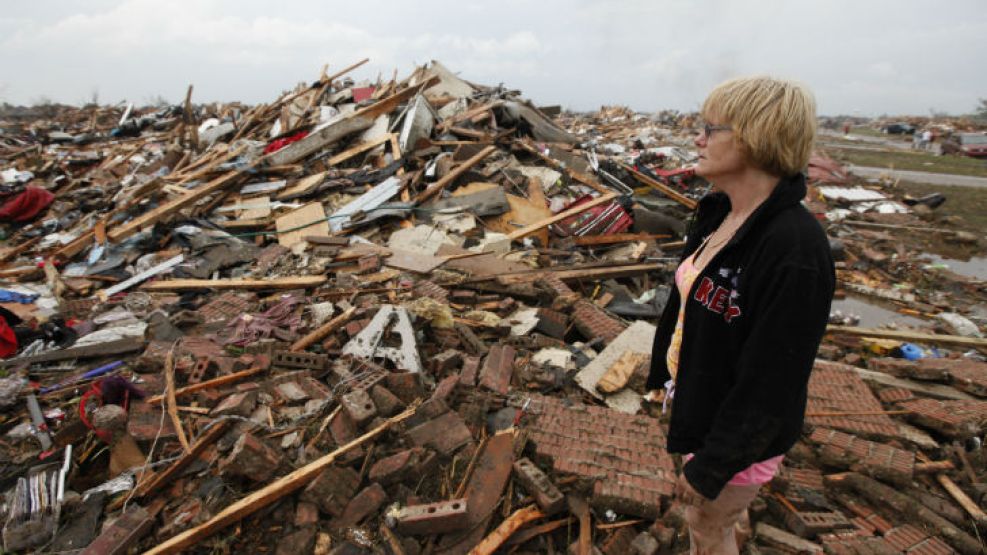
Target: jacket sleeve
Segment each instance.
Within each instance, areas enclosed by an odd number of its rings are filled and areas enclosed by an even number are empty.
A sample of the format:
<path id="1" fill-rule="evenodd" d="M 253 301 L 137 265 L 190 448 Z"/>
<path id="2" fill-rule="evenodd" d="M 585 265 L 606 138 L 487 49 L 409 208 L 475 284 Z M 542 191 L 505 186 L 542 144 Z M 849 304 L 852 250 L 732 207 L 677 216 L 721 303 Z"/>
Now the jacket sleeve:
<path id="1" fill-rule="evenodd" d="M 750 314 L 754 320 L 736 363 L 734 384 L 718 411 L 702 447 L 684 467 L 683 472 L 694 489 L 709 499 L 714 499 L 735 474 L 756 462 L 785 429 L 802 425 L 808 380 L 820 341 L 825 331 L 833 288 L 831 269 L 789 263 L 772 269 L 760 283 L 751 286 L 760 293 Z"/>

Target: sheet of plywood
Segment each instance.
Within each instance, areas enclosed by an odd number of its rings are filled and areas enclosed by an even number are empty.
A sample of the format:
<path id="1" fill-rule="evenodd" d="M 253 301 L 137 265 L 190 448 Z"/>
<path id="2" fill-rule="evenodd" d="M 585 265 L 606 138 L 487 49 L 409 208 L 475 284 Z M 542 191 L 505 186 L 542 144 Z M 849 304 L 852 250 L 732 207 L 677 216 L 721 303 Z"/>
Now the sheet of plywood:
<path id="1" fill-rule="evenodd" d="M 270 196 L 259 196 L 250 198 L 249 200 L 239 199 L 238 204 L 250 205 L 254 205 L 259 207 L 242 210 L 238 215 L 238 219 L 245 220 L 250 220 L 266 218 L 271 215 Z"/>
<path id="2" fill-rule="evenodd" d="M 304 236 L 329 236 L 330 232 L 324 209 L 321 203 L 313 202 L 277 218 L 276 227 L 279 233 L 278 238 L 279 244 L 287 248 L 304 240 Z"/>
<path id="3" fill-rule="evenodd" d="M 483 219 L 487 226 L 491 229 L 502 233 L 509 234 L 525 227 L 547 219 L 553 216 L 551 210 L 543 204 L 538 204 L 522 197 L 508 194 L 507 199 L 511 207 L 510 211 L 499 216 Z M 531 234 L 534 238 L 538 238 L 543 246 L 548 246 L 549 232 L 546 227 Z"/>
<path id="4" fill-rule="evenodd" d="M 387 258 L 385 262 L 387 266 L 413 272 L 427 274 L 445 262 L 445 258 L 418 253 L 392 249 L 392 254 Z"/>
<path id="5" fill-rule="evenodd" d="M 495 253 L 485 253 L 480 255 L 449 259 L 442 267 L 466 272 L 474 276 L 491 276 L 521 271 L 530 270 L 530 267 L 522 263 L 501 258 Z M 468 254 L 473 254 L 472 252 L 462 248 L 447 244 L 441 246 L 436 253 L 436 256 L 444 257 Z"/>

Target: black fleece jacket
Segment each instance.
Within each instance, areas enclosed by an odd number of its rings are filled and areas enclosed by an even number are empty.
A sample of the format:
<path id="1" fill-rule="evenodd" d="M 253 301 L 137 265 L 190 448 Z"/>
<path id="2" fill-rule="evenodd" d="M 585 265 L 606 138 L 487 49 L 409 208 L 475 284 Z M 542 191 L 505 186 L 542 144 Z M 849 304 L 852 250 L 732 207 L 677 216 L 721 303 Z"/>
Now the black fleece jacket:
<path id="1" fill-rule="evenodd" d="M 713 500 L 734 475 L 754 463 L 785 453 L 797 440 L 802 430 L 809 374 L 828 319 L 835 282 L 835 272 L 825 231 L 801 203 L 806 193 L 805 176 L 782 178 L 768 199 L 761 204 L 695 280 L 685 306 L 684 327 L 667 445 L 669 452 L 696 454 L 683 468 L 687 481 L 702 495 Z M 666 363 L 666 354 L 681 305 L 678 290 L 674 288 L 659 322 L 654 342 L 648 389 L 660 389 L 670 377 Z M 729 200 L 724 193 L 712 193 L 700 200 L 682 259 L 692 254 L 707 235 L 714 231 L 730 210 Z"/>

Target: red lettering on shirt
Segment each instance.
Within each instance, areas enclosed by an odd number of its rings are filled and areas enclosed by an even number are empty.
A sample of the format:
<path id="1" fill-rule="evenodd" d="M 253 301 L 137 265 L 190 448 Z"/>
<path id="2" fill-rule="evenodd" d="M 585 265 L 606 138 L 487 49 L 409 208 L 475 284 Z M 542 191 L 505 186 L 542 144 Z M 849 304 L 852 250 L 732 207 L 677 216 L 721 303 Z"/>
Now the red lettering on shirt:
<path id="1" fill-rule="evenodd" d="M 728 308 L 724 315 L 724 318 L 727 323 L 730 323 L 733 319 L 741 314 L 741 310 L 739 306 L 731 304 Z"/>
<path id="2" fill-rule="evenodd" d="M 709 304 L 711 294 L 714 288 L 714 282 L 708 277 L 704 277 L 695 292 L 694 299 L 707 307 Z"/>
<path id="3" fill-rule="evenodd" d="M 724 306 L 729 294 L 728 290 L 722 287 L 718 286 L 708 303 L 707 306 L 710 310 L 718 314 L 723 313 L 725 306 Z"/>

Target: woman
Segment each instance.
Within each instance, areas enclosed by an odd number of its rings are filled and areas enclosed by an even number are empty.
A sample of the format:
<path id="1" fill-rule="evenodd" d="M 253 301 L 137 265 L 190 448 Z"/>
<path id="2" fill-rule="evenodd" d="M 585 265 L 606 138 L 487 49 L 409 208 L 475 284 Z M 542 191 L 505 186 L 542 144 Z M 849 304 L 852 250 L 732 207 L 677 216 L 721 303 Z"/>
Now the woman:
<path id="1" fill-rule="evenodd" d="M 686 455 L 675 493 L 686 508 L 693 553 L 739 553 L 733 530 L 762 485 L 772 479 L 785 453 L 798 439 L 802 428 L 808 379 L 828 318 L 835 278 L 827 237 L 814 217 L 800 204 L 806 193 L 804 176 L 816 129 L 815 104 L 810 92 L 796 83 L 763 77 L 729 80 L 713 90 L 701 108 L 706 124 L 694 141 L 700 155 L 695 172 L 711 182 L 716 190 L 700 200 L 670 298 L 656 331 L 648 386 L 651 399 L 664 385 L 666 399 L 673 402 L 667 445 L 669 452 Z"/>

